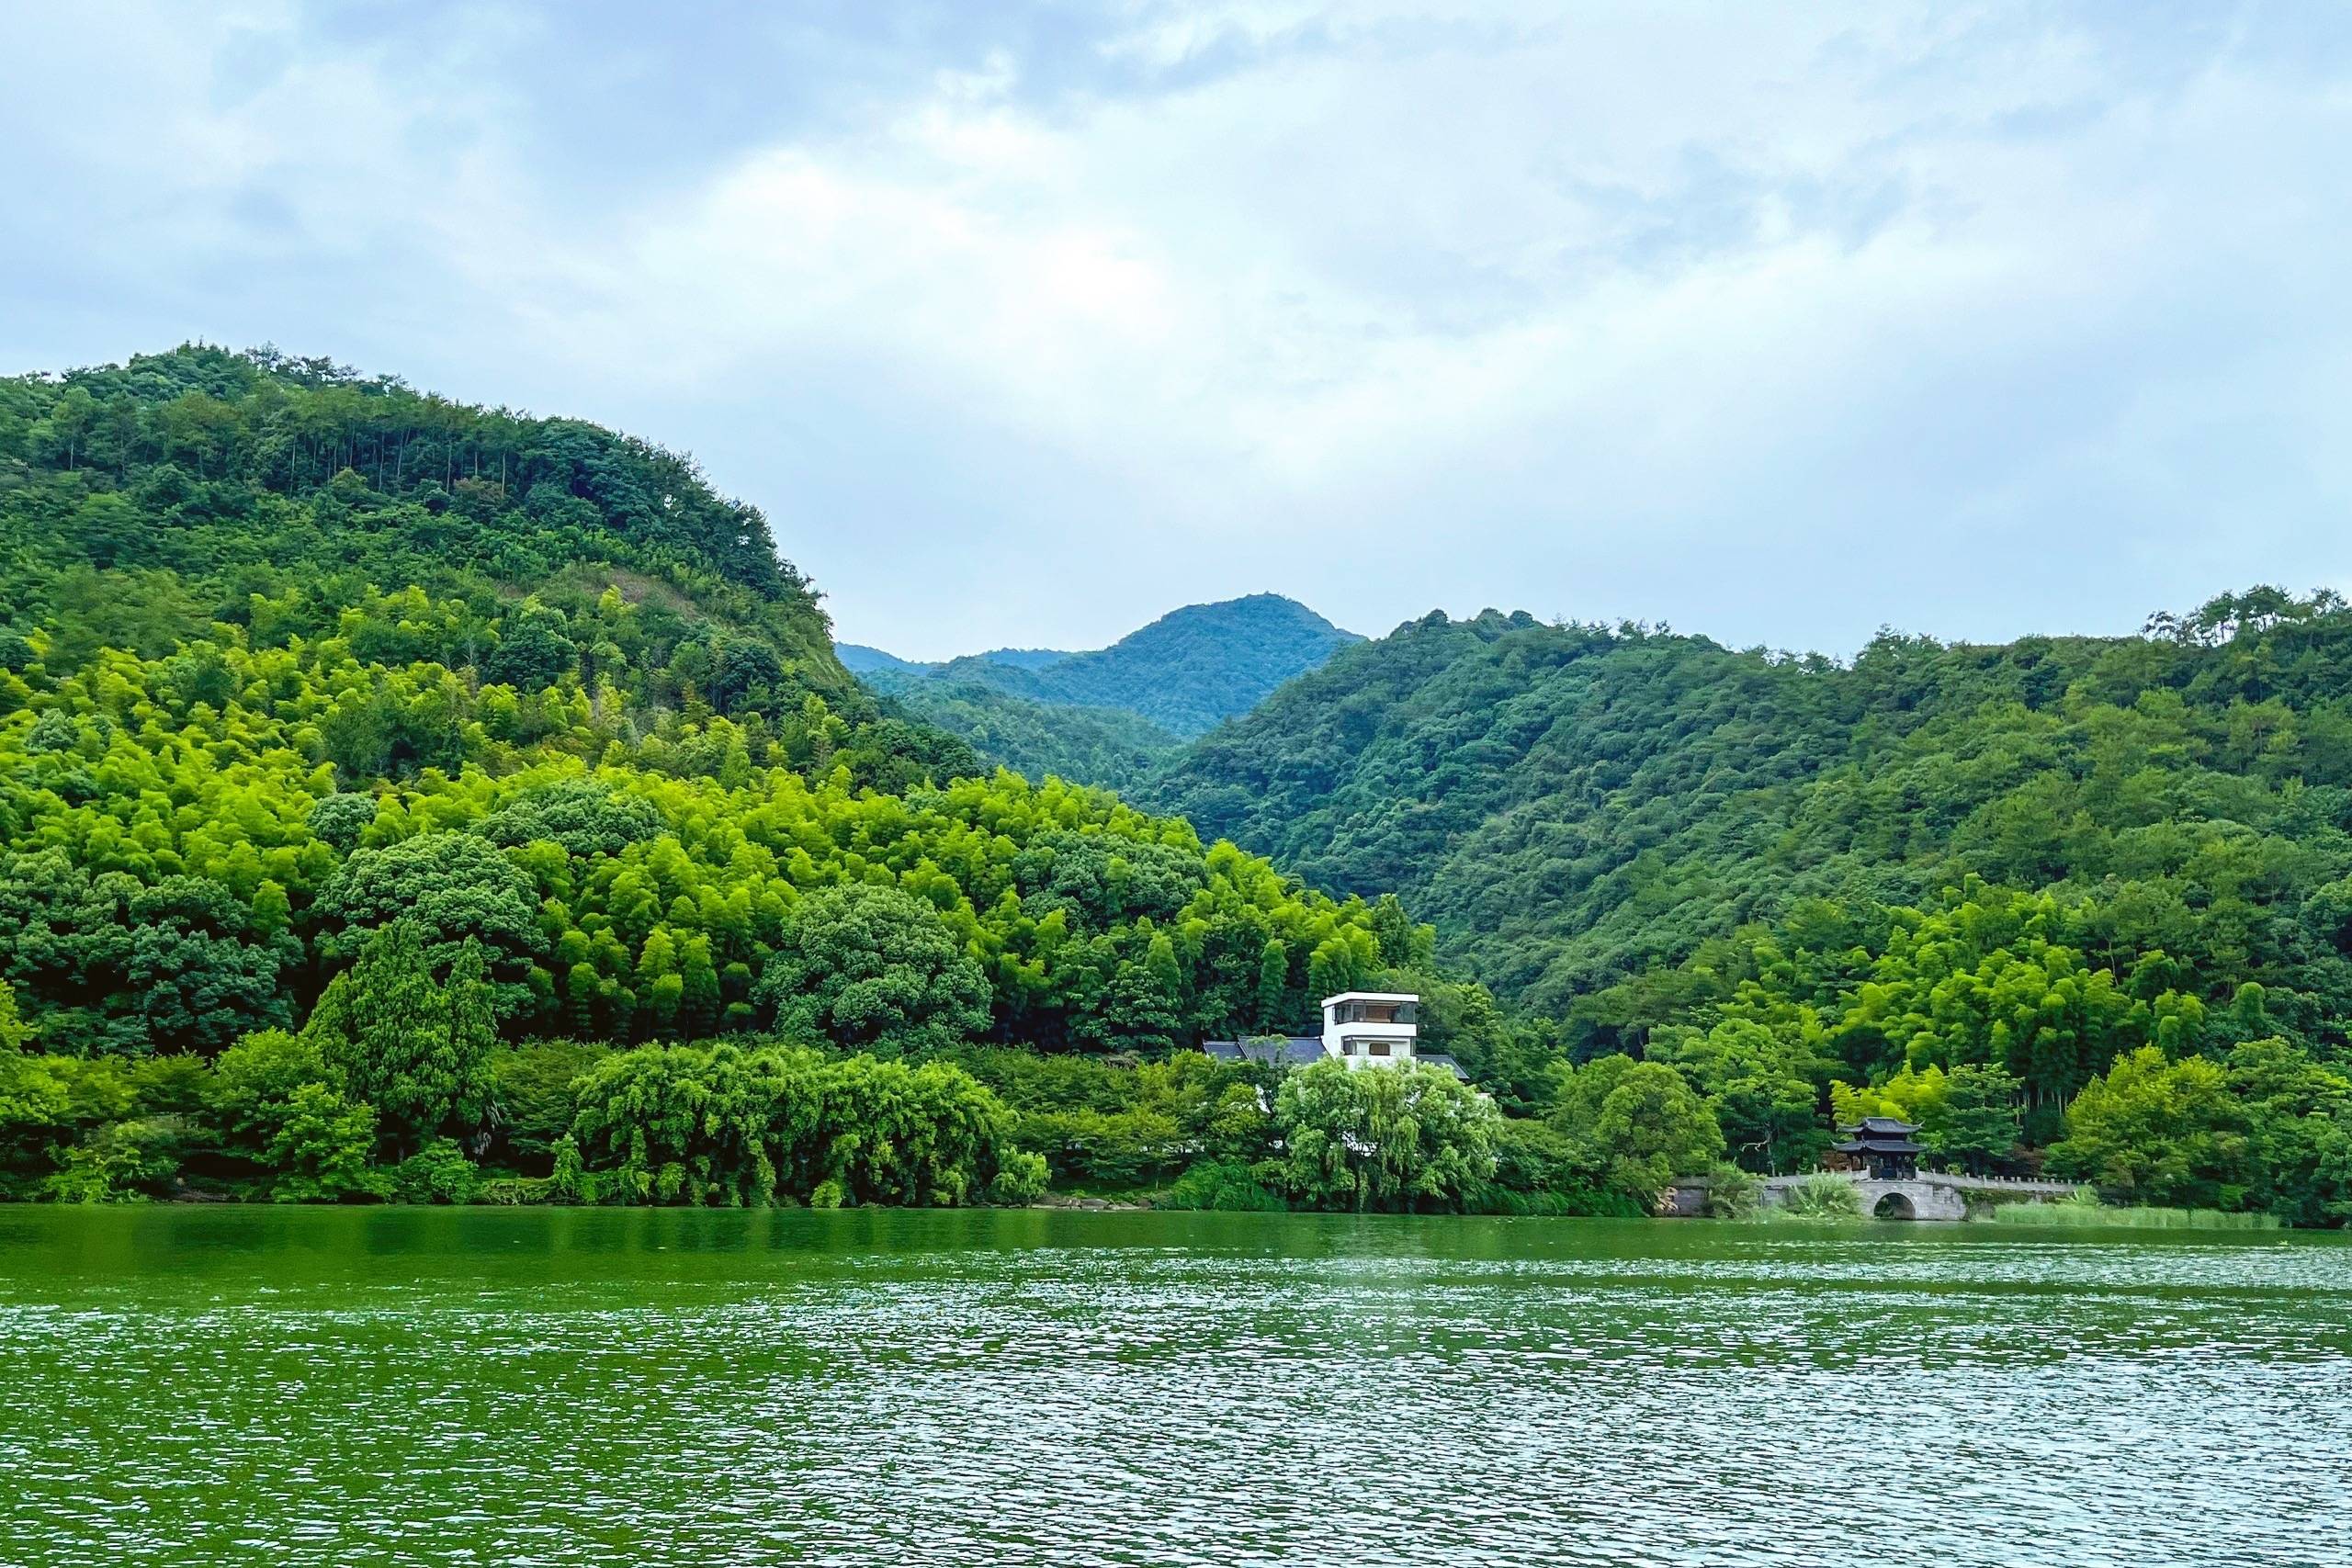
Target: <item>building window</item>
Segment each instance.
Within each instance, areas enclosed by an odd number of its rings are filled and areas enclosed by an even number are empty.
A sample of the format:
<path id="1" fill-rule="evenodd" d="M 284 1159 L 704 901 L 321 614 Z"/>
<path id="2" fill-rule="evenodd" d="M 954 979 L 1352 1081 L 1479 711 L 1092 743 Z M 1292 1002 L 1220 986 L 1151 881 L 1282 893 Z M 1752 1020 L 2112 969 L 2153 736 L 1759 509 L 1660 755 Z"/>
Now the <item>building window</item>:
<path id="1" fill-rule="evenodd" d="M 1367 1047 L 1369 1055 L 1378 1057 L 1387 1057 L 1391 1052 L 1391 1043 L 1385 1041 L 1375 1041 L 1369 1043 Z"/>

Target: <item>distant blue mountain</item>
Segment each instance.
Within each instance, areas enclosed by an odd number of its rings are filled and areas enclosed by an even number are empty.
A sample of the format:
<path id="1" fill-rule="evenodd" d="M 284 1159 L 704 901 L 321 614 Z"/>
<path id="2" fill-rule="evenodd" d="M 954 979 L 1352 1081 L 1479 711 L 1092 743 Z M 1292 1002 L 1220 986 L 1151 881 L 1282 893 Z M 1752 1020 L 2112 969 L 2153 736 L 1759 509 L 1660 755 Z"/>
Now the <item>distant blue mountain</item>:
<path id="1" fill-rule="evenodd" d="M 1262 594 L 1174 611 L 1106 649 L 1082 652 L 1004 649 L 933 663 L 910 661 L 864 645 L 837 644 L 841 662 L 871 688 L 896 700 L 910 716 L 964 739 L 987 761 L 1039 779 L 1047 774 L 1123 789 L 1138 785 L 1152 768 L 1188 740 L 1251 708 L 1283 682 L 1317 669 L 1340 649 L 1362 640 L 1288 598 Z"/>

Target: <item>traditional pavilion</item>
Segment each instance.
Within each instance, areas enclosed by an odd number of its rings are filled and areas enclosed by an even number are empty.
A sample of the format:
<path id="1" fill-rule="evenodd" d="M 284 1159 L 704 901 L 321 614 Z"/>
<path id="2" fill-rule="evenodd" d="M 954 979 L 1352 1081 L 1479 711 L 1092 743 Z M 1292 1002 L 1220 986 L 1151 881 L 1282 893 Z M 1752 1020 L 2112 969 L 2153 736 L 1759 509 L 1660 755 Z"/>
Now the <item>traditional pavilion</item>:
<path id="1" fill-rule="evenodd" d="M 1864 1172 L 1871 1178 L 1883 1180 L 1908 1179 L 1916 1177 L 1921 1146 L 1911 1139 L 1918 1127 L 1887 1117 L 1865 1117 L 1858 1123 L 1838 1129 L 1847 1140 L 1832 1146 L 1830 1154 L 1838 1157 L 1840 1168 Z"/>

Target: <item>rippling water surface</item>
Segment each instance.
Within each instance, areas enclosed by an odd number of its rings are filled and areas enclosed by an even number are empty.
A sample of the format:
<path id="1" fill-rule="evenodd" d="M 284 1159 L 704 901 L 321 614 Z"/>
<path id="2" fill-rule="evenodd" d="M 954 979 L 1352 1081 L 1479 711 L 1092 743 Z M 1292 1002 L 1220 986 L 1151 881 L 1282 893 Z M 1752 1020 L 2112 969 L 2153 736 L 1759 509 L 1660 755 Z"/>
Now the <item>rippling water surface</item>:
<path id="1" fill-rule="evenodd" d="M 2329 1238 L 1874 1227 L 1845 1233 L 1710 1224 L 1148 1214 L 175 1209 L 0 1211 L 0 1554 L 8 1565 L 262 1562 L 684 1565 L 852 1563 L 1811 1564 L 1858 1556 L 1901 1564 L 2342 1564 L 2352 1560 L 2352 1247 Z"/>

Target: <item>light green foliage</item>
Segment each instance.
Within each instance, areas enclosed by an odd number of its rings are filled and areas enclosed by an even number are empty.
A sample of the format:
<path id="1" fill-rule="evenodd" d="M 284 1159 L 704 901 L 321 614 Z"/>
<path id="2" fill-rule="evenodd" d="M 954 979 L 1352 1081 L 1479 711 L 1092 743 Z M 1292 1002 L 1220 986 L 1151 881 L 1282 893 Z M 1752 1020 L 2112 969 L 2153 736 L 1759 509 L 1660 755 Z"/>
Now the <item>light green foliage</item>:
<path id="1" fill-rule="evenodd" d="M 1272 1121 L 1284 1150 L 1279 1175 L 1290 1196 L 1302 1206 L 1349 1210 L 1457 1209 L 1467 1205 L 1494 1176 L 1497 1111 L 1447 1072 L 1416 1067 L 1352 1070 L 1337 1061 L 1324 1061 L 1284 1076 L 1275 1098 Z"/>
<path id="2" fill-rule="evenodd" d="M 419 1151 L 384 1172 L 388 1193 L 395 1201 L 411 1203 L 465 1203 L 472 1200 L 480 1186 L 480 1174 L 455 1140 L 436 1137 L 428 1141 Z"/>
<path id="3" fill-rule="evenodd" d="M 1006 1163 L 1010 1118 L 1001 1101 L 961 1069 L 941 1063 L 913 1064 L 863 1055 L 833 1057 L 794 1046 L 749 1049 L 724 1042 L 711 1046 L 644 1047 L 600 1059 L 574 1088 L 582 1107 L 572 1131 L 580 1170 L 610 1175 L 597 1185 L 608 1196 L 641 1202 L 763 1206 L 783 1194 L 831 1208 L 849 1203 L 951 1205 L 979 1201 L 1007 1171 L 1006 1192 L 1019 1194 L 1042 1179 L 1042 1167 L 1029 1158 Z"/>
<path id="4" fill-rule="evenodd" d="M 13 987 L 4 980 L 0 980 L 0 1053 L 16 1053 L 32 1043 L 32 1032 L 22 1019 Z"/>
<path id="5" fill-rule="evenodd" d="M 209 1116 L 226 1136 L 256 1150 L 267 1145 L 286 1120 L 295 1090 L 308 1083 L 331 1087 L 341 1082 L 340 1071 L 329 1066 L 317 1037 L 310 1032 L 297 1035 L 273 1029 L 248 1035 L 221 1054 L 216 1060 L 203 1096 Z"/>
<path id="6" fill-rule="evenodd" d="M 2245 1042 L 2232 1049 L 2226 1060 L 2231 1088 L 2246 1109 L 2256 1176 L 2250 1201 L 2296 1225 L 2340 1224 L 2352 1217 L 2352 1080 L 2337 1064 L 2323 1064 L 2294 1043 L 2275 1036 Z"/>
<path id="7" fill-rule="evenodd" d="M 981 972 L 935 908 L 895 887 L 855 883 L 819 889 L 799 899 L 781 924 L 775 949 L 760 978 L 754 999 L 788 1037 L 828 1040 L 845 1047 L 899 1053 L 948 1046 L 986 1028 L 989 990 Z"/>
<path id="8" fill-rule="evenodd" d="M 835 1189 L 845 1201 L 955 1207 L 977 1200 L 995 1173 L 997 1151 L 1010 1131 L 1010 1117 L 1001 1102 L 962 1069 L 941 1063 L 909 1064 L 858 1055 L 826 1062 L 817 1075 L 818 1118 L 799 1133 L 797 1165 L 817 1187 Z M 1025 1168 L 1014 1179 L 1026 1180 Z"/>
<path id="9" fill-rule="evenodd" d="M 2106 1075 L 2088 1083 L 2066 1111 L 2066 1137 L 2050 1149 L 2049 1168 L 2056 1175 L 2092 1181 L 2128 1202 L 2186 1207 L 2236 1208 L 2255 1175 L 2246 1109 L 2231 1092 L 2222 1065 L 2199 1056 L 2169 1062 L 2161 1050 L 2148 1045 L 2120 1057 Z"/>
<path id="10" fill-rule="evenodd" d="M 1049 1172 L 1044 1156 L 1027 1149 L 1007 1149 L 1001 1153 L 994 1178 L 988 1186 L 988 1201 L 1000 1206 L 1024 1206 L 1035 1202 L 1048 1189 Z"/>
<path id="11" fill-rule="evenodd" d="M 1822 1173 L 1807 1177 L 1791 1185 L 1784 1192 L 1778 1213 L 1792 1219 L 1816 1221 L 1844 1221 L 1862 1218 L 1860 1190 L 1853 1182 L 1839 1175 Z"/>
<path id="12" fill-rule="evenodd" d="M 284 1111 L 264 1153 L 264 1161 L 275 1172 L 270 1193 L 278 1201 L 334 1201 L 382 1196 L 387 1186 L 382 1173 L 371 1165 L 377 1140 L 377 1113 L 367 1104 L 351 1102 L 334 1089 L 315 1082 L 298 1085 L 285 1101 Z"/>
<path id="13" fill-rule="evenodd" d="M 594 1174 L 587 1171 L 577 1141 L 567 1132 L 555 1141 L 549 1182 L 552 1200 L 561 1203 L 592 1203 L 597 1201 L 599 1188 Z"/>
<path id="14" fill-rule="evenodd" d="M 1264 1070 L 1187 1052 L 1141 1064 L 1075 1055 L 1048 1055 L 1013 1048 L 969 1047 L 942 1057 L 970 1073 L 1012 1111 L 1012 1142 L 1044 1155 L 1057 1181 L 1089 1189 L 1120 1190 L 1158 1184 L 1203 1156 L 1249 1167 L 1271 1154 L 1272 1128 L 1259 1092 L 1271 1079 Z"/>
<path id="15" fill-rule="evenodd" d="M 51 1151 L 90 1130 L 125 1118 L 136 1105 L 136 1089 L 122 1064 L 117 1060 L 51 1056 L 13 1049 L 0 1052 L 0 1183 L 18 1185 L 42 1178 L 51 1167 Z"/>
<path id="16" fill-rule="evenodd" d="M 166 1195 L 179 1168 L 188 1131 L 182 1118 L 165 1115 L 106 1123 L 71 1145 L 56 1150 L 61 1168 L 45 1184 L 46 1194 L 62 1201 L 85 1202 L 137 1201 Z"/>

